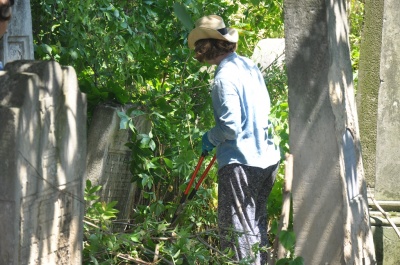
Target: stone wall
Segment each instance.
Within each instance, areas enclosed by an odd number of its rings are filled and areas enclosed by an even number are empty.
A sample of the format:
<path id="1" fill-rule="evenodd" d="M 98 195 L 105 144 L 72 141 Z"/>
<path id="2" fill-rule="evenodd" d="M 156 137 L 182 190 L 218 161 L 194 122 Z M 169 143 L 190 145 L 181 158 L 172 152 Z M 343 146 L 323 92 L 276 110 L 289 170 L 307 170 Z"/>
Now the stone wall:
<path id="1" fill-rule="evenodd" d="M 2 124 L 0 132 L 0 208 L 3 213 L 0 218 L 0 264 L 14 265 L 25 264 L 81 264 L 84 203 L 83 195 L 86 155 L 86 97 L 79 92 L 75 71 L 70 67 L 62 67 L 55 62 L 17 61 L 6 65 L 5 72 L 0 72 L 0 119 Z"/>

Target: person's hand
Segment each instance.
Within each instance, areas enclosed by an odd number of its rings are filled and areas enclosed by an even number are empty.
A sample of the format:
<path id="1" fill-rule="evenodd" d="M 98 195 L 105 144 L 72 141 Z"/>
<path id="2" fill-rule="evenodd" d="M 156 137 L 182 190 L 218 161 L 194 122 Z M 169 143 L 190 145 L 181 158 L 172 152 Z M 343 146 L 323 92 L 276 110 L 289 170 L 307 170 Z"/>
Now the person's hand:
<path id="1" fill-rule="evenodd" d="M 207 132 L 203 135 L 202 140 L 202 152 L 205 153 L 211 152 L 213 150 L 215 146 L 209 141 L 208 137 Z"/>

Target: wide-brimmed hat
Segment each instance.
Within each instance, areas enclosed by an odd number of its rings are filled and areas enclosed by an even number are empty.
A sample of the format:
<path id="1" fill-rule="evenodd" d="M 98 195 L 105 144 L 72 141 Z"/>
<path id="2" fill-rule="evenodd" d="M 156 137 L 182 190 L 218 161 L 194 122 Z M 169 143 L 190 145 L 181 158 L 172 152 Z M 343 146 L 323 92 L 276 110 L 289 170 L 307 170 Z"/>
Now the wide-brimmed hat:
<path id="1" fill-rule="evenodd" d="M 237 43 L 239 38 L 238 31 L 232 28 L 227 28 L 223 20 L 220 16 L 214 15 L 208 15 L 210 16 L 205 16 L 197 20 L 195 24 L 195 28 L 191 31 L 188 37 L 188 42 L 189 48 L 194 49 L 195 47 L 195 42 L 201 39 L 210 39 L 208 38 L 224 40 L 233 43 Z"/>

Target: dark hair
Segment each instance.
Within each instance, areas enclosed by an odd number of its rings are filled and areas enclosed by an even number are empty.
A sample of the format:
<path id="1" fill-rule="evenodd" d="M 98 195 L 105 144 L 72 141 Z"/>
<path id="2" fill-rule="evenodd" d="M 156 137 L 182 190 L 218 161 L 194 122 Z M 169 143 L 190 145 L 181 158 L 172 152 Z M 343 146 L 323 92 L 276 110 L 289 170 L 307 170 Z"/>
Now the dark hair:
<path id="1" fill-rule="evenodd" d="M 195 57 L 199 62 L 203 62 L 206 60 L 211 60 L 216 58 L 221 55 L 235 51 L 237 47 L 237 44 L 235 43 L 217 39 L 201 39 L 195 42 Z"/>
<path id="2" fill-rule="evenodd" d="M 11 6 L 15 5 L 14 4 L 14 0 L 9 0 L 9 3 L 4 5 L 0 5 L 0 21 L 7 21 L 11 19 Z"/>

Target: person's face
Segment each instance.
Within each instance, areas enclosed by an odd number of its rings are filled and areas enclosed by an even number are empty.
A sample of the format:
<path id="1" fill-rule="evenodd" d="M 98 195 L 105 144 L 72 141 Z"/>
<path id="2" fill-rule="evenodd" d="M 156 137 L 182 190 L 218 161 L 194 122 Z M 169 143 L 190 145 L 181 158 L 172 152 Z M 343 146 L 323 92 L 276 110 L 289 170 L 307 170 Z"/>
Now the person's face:
<path id="1" fill-rule="evenodd" d="M 6 31 L 8 26 L 8 22 L 11 17 L 11 4 L 10 0 L 0 0 L 0 38 L 3 36 Z"/>

